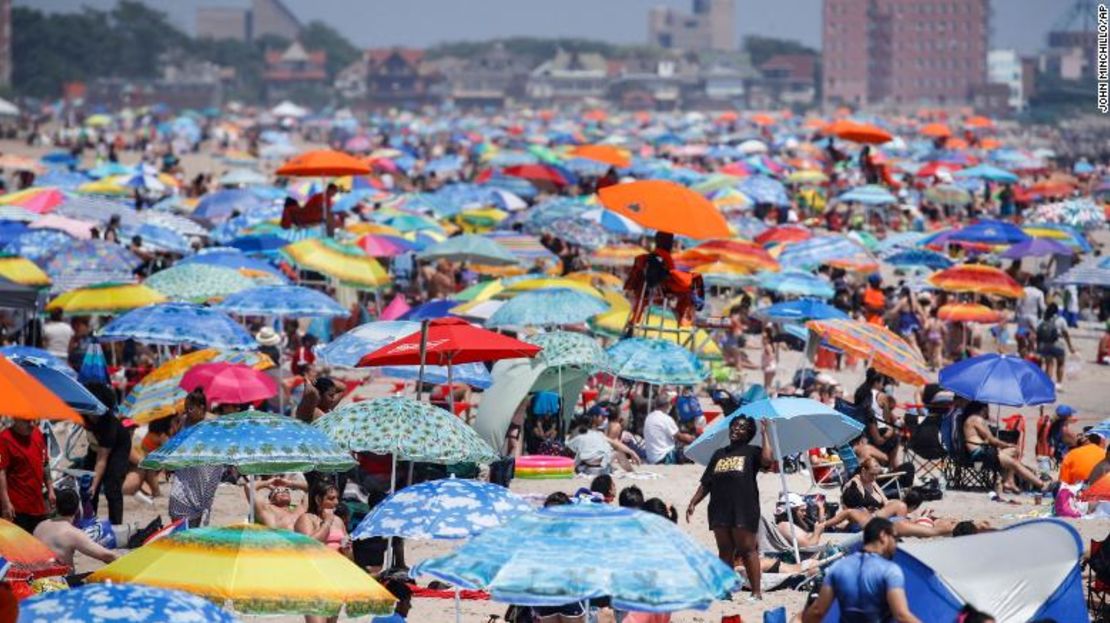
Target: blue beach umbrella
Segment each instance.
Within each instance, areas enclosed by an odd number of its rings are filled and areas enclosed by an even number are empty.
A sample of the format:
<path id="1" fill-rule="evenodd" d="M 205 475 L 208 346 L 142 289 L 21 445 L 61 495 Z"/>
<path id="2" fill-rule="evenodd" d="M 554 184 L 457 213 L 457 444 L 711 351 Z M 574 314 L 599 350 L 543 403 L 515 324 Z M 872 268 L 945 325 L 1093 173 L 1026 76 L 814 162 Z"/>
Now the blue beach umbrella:
<path id="1" fill-rule="evenodd" d="M 939 383 L 942 387 L 970 400 L 1017 407 L 1052 403 L 1056 400 L 1055 386 L 1051 379 L 1037 366 L 1021 358 L 991 353 L 969 358 L 950 365 L 940 370 Z"/>
<path id="2" fill-rule="evenodd" d="M 838 201 L 845 202 L 858 203 L 875 206 L 892 204 L 897 202 L 897 198 L 883 187 L 876 185 L 865 185 L 850 190 L 842 194 L 837 197 Z"/>
<path id="3" fill-rule="evenodd" d="M 339 447 L 320 429 L 291 417 L 251 410 L 211 419 L 177 433 L 157 450 L 147 455 L 140 464 L 143 469 L 163 470 L 176 470 L 189 467 L 227 465 L 236 467 L 240 473 L 250 475 L 314 471 L 345 471 L 355 465 L 349 452 Z"/>
<path id="4" fill-rule="evenodd" d="M 833 297 L 835 293 L 832 283 L 811 273 L 798 270 L 785 270 L 777 273 L 767 272 L 762 272 L 757 275 L 756 283 L 758 287 L 784 295 L 788 295 L 828 299 Z"/>
<path id="5" fill-rule="evenodd" d="M 739 588 L 739 578 L 733 570 L 665 518 L 641 511 L 593 503 L 551 507 L 519 516 L 504 525 L 481 533 L 448 555 L 423 561 L 413 569 L 413 575 L 429 575 L 465 588 L 488 590 L 496 601 L 531 606 L 555 606 L 608 596 L 617 610 L 651 612 L 670 612 L 687 609 L 703 609 Z"/>
<path id="6" fill-rule="evenodd" d="M 138 584 L 95 583 L 68 589 L 38 594 L 20 603 L 18 623 L 40 623 L 65 621 L 69 623 L 149 623 L 157 621 L 172 622 L 236 623 L 238 618 L 206 599 L 186 592 Z"/>
<path id="7" fill-rule="evenodd" d="M 414 307 L 398 318 L 399 320 L 410 321 L 416 321 L 427 320 L 451 316 L 449 310 L 458 305 L 458 301 L 443 299 L 435 299 Z"/>
<path id="8" fill-rule="evenodd" d="M 1028 241 L 1031 237 L 1020 228 L 1012 224 L 1001 221 L 989 220 L 983 220 L 979 222 L 956 231 L 951 235 L 951 239 L 960 241 L 990 244 L 1015 244 Z"/>
<path id="9" fill-rule="evenodd" d="M 517 295 L 498 308 L 484 324 L 488 327 L 511 327 L 552 326 L 583 323 L 591 318 L 608 310 L 609 304 L 585 293 L 565 288 L 531 290 Z"/>
<path id="10" fill-rule="evenodd" d="M 820 320 L 834 318 L 848 318 L 847 314 L 840 310 L 819 300 L 809 299 L 800 299 L 778 303 L 754 312 L 756 316 L 775 322 L 803 322 L 811 320 Z"/>
<path id="11" fill-rule="evenodd" d="M 1040 257 L 1057 255 L 1070 256 L 1075 255 L 1075 251 L 1070 247 L 1053 239 L 1045 238 L 1030 238 L 1029 240 L 1015 244 L 1001 254 L 1000 257 L 1008 259 L 1020 259 L 1026 257 Z"/>
<path id="12" fill-rule="evenodd" d="M 837 235 L 816 236 L 809 239 L 787 245 L 777 259 L 784 268 L 794 268 L 806 270 L 811 269 L 838 258 L 848 258 L 867 255 L 867 251 L 859 244 L 843 236 Z"/>
<path id="13" fill-rule="evenodd" d="M 907 267 L 914 266 L 923 266 L 933 270 L 942 270 L 953 266 L 954 262 L 945 255 L 928 249 L 908 249 L 898 251 L 884 258 L 884 262 L 893 266 Z"/>
<path id="14" fill-rule="evenodd" d="M 189 264 L 201 264 L 257 273 L 264 273 L 271 278 L 286 284 L 287 279 L 275 266 L 264 261 L 256 259 L 236 249 L 220 250 L 207 251 L 185 258 L 178 263 L 178 265 Z"/>
<path id="15" fill-rule="evenodd" d="M 228 242 L 228 246 L 238 249 L 243 252 L 249 254 L 259 254 L 276 253 L 282 248 L 288 244 L 288 241 L 278 236 L 271 234 L 254 234 L 237 237 Z"/>
<path id="16" fill-rule="evenodd" d="M 250 190 L 242 189 L 219 190 L 201 198 L 192 214 L 194 217 L 206 219 L 210 221 L 223 220 L 229 218 L 233 212 L 237 211 L 241 214 L 247 214 L 255 210 L 265 207 L 267 202 L 262 199 L 255 193 Z"/>
<path id="17" fill-rule="evenodd" d="M 322 292 L 301 286 L 285 285 L 263 286 L 240 291 L 228 296 L 215 307 L 220 310 L 246 316 L 296 317 L 298 318 L 347 316 L 349 311 Z"/>
<path id="18" fill-rule="evenodd" d="M 75 242 L 74 238 L 61 231 L 48 229 L 31 229 L 14 235 L 2 249 L 5 254 L 24 257 L 42 265 L 45 259 L 69 245 Z"/>
<path id="19" fill-rule="evenodd" d="M 54 369 L 69 376 L 76 378 L 76 373 L 65 360 L 39 348 L 19 345 L 12 345 L 0 347 L 0 354 L 17 364 L 26 359 L 38 364 Z"/>
<path id="20" fill-rule="evenodd" d="M 644 338 L 626 338 L 607 349 L 610 372 L 621 378 L 656 385 L 694 385 L 703 381 L 709 373 L 709 368 L 692 352 L 671 342 Z"/>
<path id="21" fill-rule="evenodd" d="M 143 343 L 175 345 L 185 344 L 229 350 L 254 350 L 258 346 L 253 336 L 225 314 L 215 309 L 187 303 L 164 303 L 135 309 L 116 318 L 97 332 L 98 338 L 109 341 L 133 339 Z"/>
<path id="22" fill-rule="evenodd" d="M 738 190 L 745 194 L 757 203 L 764 203 L 779 206 L 790 206 L 790 201 L 784 185 L 776 179 L 763 175 L 754 175 L 746 178 L 737 186 Z"/>
<path id="23" fill-rule="evenodd" d="M 82 385 L 71 375 L 29 359 L 24 359 L 18 362 L 20 367 L 72 408 L 79 413 L 93 415 L 101 415 L 107 412 L 107 407 Z"/>
<path id="24" fill-rule="evenodd" d="M 993 182 L 1016 183 L 1019 181 L 1019 177 L 1015 174 L 1005 169 L 987 164 L 980 164 L 975 166 L 958 171 L 952 175 L 956 178 L 972 178 L 985 180 Z"/>
<path id="25" fill-rule="evenodd" d="M 444 540 L 469 538 L 489 529 L 497 527 L 522 514 L 530 513 L 534 510 L 525 500 L 501 486 L 484 482 L 451 477 L 416 484 L 390 495 L 371 510 L 350 535 L 353 540 L 375 537 L 398 537 L 421 540 Z"/>

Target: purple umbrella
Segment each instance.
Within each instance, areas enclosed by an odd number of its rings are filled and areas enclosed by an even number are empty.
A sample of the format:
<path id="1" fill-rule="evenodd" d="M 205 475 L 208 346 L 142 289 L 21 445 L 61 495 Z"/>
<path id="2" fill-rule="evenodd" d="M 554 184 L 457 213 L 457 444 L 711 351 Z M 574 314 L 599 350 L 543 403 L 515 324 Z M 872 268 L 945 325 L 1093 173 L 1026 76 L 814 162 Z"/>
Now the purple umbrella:
<path id="1" fill-rule="evenodd" d="M 1051 239 L 1041 238 L 1033 238 L 1013 245 L 999 256 L 1003 258 L 1012 259 L 1020 259 L 1026 257 L 1042 257 L 1052 255 L 1062 255 L 1069 256 L 1074 255 L 1074 251 L 1069 247 L 1061 243 Z"/>

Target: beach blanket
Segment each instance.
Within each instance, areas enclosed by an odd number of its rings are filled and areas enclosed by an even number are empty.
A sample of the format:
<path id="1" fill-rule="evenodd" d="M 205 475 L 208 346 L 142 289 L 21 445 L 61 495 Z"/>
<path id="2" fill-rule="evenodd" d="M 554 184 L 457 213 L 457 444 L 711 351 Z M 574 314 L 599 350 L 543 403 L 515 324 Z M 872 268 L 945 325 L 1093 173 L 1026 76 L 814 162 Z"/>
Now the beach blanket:
<path id="1" fill-rule="evenodd" d="M 451 589 L 434 589 L 426 587 L 415 586 L 411 586 L 412 594 L 413 597 L 422 598 L 455 599 L 455 591 Z M 458 593 L 461 600 L 490 600 L 490 595 L 484 591 L 463 589 Z"/>

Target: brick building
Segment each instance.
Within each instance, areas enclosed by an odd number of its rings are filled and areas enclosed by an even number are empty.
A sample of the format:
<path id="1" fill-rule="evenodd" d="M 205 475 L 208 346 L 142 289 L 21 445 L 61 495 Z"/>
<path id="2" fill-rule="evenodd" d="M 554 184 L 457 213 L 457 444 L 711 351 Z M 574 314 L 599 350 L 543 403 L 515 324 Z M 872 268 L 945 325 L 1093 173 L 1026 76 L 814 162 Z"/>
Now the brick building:
<path id="1" fill-rule="evenodd" d="M 987 63 L 989 24 L 989 0 L 825 0 L 823 10 L 823 96 L 826 104 L 887 104 L 900 105 L 969 103 L 975 92 L 988 82 Z"/>

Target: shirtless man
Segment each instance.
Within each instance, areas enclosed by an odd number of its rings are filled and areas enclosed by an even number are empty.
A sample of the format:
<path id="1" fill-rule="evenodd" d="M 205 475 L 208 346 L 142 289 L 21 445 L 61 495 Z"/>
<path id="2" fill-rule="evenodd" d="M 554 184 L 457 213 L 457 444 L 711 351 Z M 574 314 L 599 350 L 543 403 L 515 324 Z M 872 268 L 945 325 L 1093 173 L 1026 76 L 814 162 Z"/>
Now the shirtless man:
<path id="1" fill-rule="evenodd" d="M 57 492 L 56 499 L 57 517 L 41 522 L 34 531 L 33 536 L 49 548 L 61 563 L 73 568 L 75 551 L 108 564 L 119 557 L 116 553 L 99 545 L 84 531 L 74 526 L 73 521 L 77 513 L 80 503 L 77 493 L 71 489 L 62 489 Z"/>
<path id="2" fill-rule="evenodd" d="M 291 482 L 279 477 L 255 483 L 255 516 L 257 522 L 268 527 L 293 530 L 296 522 L 308 509 L 307 496 L 299 505 L 293 506 L 291 490 L 296 489 L 303 492 L 307 491 L 306 485 L 298 482 Z M 262 497 L 263 489 L 269 491 L 268 496 Z"/>
<path id="3" fill-rule="evenodd" d="M 984 416 L 987 406 L 980 402 L 970 402 L 966 408 L 967 416 L 963 424 L 963 433 L 966 449 L 971 459 L 977 461 L 982 461 L 987 465 L 1000 467 L 1003 477 L 999 485 L 1005 492 L 1021 493 L 1015 481 L 1015 474 L 1020 476 L 1037 490 L 1042 490 L 1045 484 L 1034 470 L 1020 462 L 1016 445 L 1000 440 L 992 433 Z"/>

